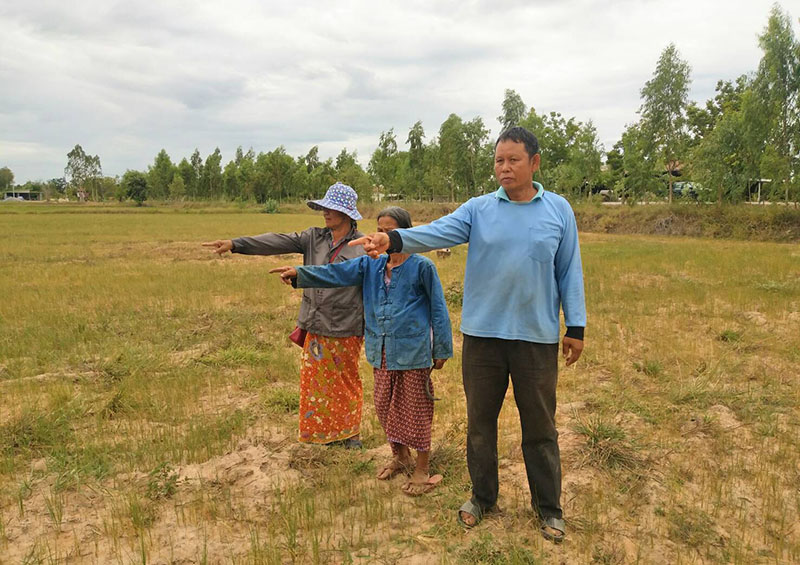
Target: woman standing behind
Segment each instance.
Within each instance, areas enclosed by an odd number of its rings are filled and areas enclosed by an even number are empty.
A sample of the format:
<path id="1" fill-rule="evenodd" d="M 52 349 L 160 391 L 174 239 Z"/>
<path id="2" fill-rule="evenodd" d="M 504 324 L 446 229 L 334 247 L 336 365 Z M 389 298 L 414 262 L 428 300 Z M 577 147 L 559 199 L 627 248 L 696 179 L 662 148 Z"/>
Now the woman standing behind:
<path id="1" fill-rule="evenodd" d="M 439 370 L 452 355 L 452 336 L 449 318 L 440 281 L 433 262 L 421 255 L 395 254 L 374 260 L 366 256 L 340 264 L 309 267 L 282 267 L 269 271 L 279 273 L 285 282 L 301 288 L 361 285 L 363 292 L 367 359 L 374 368 L 374 400 L 377 414 L 392 449 L 393 458 L 378 472 L 378 479 L 386 480 L 415 466 L 410 448 L 417 450 L 416 468 L 410 480 L 402 486 L 405 493 L 414 496 L 426 493 L 436 486 L 442 477 L 429 475 L 429 460 L 433 411 L 433 393 L 430 379 L 431 367 Z M 408 211 L 392 206 L 378 214 L 378 230 L 385 232 L 412 226 Z"/>
<path id="2" fill-rule="evenodd" d="M 359 355 L 363 338 L 363 307 L 360 288 L 310 289 L 304 291 L 297 326 L 307 333 L 301 342 L 303 348 L 300 377 L 299 442 L 323 444 L 341 443 L 347 448 L 361 448 L 359 437 L 363 402 L 362 385 L 358 372 Z M 347 242 L 362 236 L 355 222 L 362 218 L 356 207 L 357 193 L 350 187 L 338 182 L 327 189 L 324 199 L 306 202 L 310 208 L 324 212 L 325 228 L 311 227 L 300 233 L 267 233 L 252 237 L 241 237 L 231 240 L 219 240 L 202 244 L 219 254 L 228 252 L 252 255 L 271 255 L 301 252 L 304 265 L 338 264 L 364 254 L 362 247 L 348 247 Z"/>

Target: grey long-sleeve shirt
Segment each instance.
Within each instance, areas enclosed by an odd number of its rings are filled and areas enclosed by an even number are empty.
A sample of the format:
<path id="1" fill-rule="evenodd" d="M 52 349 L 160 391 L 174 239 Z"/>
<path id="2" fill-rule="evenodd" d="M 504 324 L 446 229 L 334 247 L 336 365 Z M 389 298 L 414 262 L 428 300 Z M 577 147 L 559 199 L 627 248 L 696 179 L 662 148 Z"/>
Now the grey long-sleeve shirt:
<path id="1" fill-rule="evenodd" d="M 361 287 L 345 287 L 326 289 L 304 289 L 298 321 L 298 326 L 310 332 L 332 337 L 363 336 L 364 319 Z M 256 236 L 233 238 L 233 253 L 252 255 L 269 255 L 299 253 L 303 255 L 303 265 L 320 265 L 327 264 L 333 254 L 331 230 L 327 228 L 312 227 L 299 233 L 267 233 Z M 346 242 L 364 235 L 352 228 L 335 260 L 335 264 L 364 254 L 363 246 L 348 247 Z"/>

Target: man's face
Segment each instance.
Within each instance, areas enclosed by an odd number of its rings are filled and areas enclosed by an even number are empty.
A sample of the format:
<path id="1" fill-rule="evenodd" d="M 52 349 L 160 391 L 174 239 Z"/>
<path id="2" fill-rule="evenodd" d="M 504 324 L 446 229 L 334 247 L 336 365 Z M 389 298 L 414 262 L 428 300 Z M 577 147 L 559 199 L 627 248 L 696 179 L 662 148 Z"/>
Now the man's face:
<path id="1" fill-rule="evenodd" d="M 526 190 L 531 187 L 533 173 L 539 168 L 540 158 L 539 153 L 531 157 L 526 152 L 524 144 L 510 140 L 506 140 L 497 144 L 495 152 L 495 175 L 500 185 L 507 191 Z"/>

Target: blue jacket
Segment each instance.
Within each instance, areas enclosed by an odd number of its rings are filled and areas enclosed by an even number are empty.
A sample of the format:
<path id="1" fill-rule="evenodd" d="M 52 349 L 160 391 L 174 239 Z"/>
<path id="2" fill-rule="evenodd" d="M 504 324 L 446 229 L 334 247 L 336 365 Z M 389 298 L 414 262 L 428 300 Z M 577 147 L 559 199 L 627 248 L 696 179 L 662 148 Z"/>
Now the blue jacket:
<path id="1" fill-rule="evenodd" d="M 461 331 L 470 336 L 520 340 L 538 343 L 559 343 L 559 314 L 563 308 L 566 327 L 579 329 L 581 333 L 586 325 L 584 289 L 577 227 L 572 209 L 564 198 L 535 183 L 537 195 L 529 202 L 511 202 L 502 187 L 494 193 L 470 199 L 452 213 L 426 225 L 393 231 L 401 237 L 403 252 L 412 253 L 469 243 L 465 275 Z"/>
<path id="2" fill-rule="evenodd" d="M 382 350 L 386 353 L 386 368 L 390 370 L 405 370 L 431 367 L 433 359 L 444 359 L 452 357 L 452 331 L 441 284 L 434 263 L 426 257 L 411 254 L 405 262 L 393 269 L 388 290 L 384 280 L 384 272 L 388 257 L 384 255 L 376 260 L 363 256 L 339 263 L 326 265 L 296 267 L 297 273 L 296 286 L 300 288 L 362 286 L 365 328 L 365 349 L 368 362 L 374 367 L 381 368 Z M 434 337 L 431 343 L 431 328 Z"/>

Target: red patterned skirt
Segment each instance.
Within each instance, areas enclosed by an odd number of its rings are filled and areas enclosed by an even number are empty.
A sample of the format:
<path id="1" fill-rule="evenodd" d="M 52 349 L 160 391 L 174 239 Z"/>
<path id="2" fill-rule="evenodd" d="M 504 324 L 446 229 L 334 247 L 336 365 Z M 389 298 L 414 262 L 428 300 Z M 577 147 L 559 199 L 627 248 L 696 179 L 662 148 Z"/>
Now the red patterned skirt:
<path id="1" fill-rule="evenodd" d="M 362 383 L 358 373 L 359 358 L 363 337 L 355 336 L 337 338 L 308 333 L 303 348 L 300 376 L 299 442 L 323 444 L 346 439 L 359 434 L 363 403 Z"/>
<path id="2" fill-rule="evenodd" d="M 430 451 L 434 402 L 425 394 L 425 387 L 430 385 L 430 392 L 433 397 L 433 389 L 429 379 L 432 368 L 404 370 L 387 370 L 384 352 L 380 369 L 374 367 L 374 401 L 377 415 L 389 442 L 402 444 L 419 451 Z"/>

